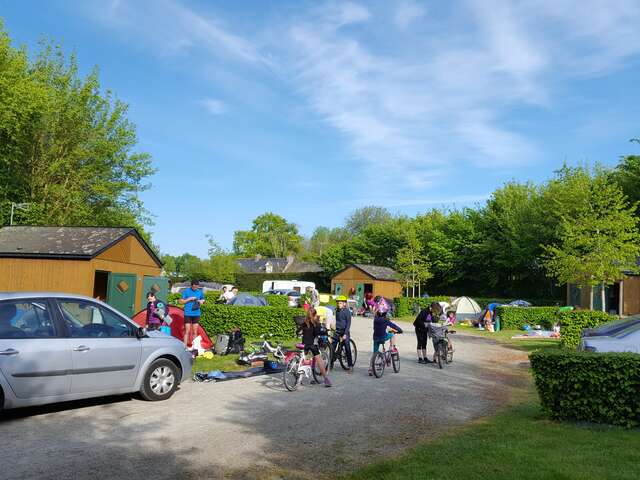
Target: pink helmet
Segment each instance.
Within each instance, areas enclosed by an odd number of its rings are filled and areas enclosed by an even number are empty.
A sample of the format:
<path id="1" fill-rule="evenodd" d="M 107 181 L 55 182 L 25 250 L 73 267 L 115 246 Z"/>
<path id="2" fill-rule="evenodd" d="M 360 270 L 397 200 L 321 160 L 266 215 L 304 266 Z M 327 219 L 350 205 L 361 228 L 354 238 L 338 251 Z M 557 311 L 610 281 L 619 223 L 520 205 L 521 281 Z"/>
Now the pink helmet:
<path id="1" fill-rule="evenodd" d="M 386 314 L 389 310 L 389 305 L 385 298 L 380 298 L 380 299 L 377 304 L 377 311 L 382 314 Z"/>

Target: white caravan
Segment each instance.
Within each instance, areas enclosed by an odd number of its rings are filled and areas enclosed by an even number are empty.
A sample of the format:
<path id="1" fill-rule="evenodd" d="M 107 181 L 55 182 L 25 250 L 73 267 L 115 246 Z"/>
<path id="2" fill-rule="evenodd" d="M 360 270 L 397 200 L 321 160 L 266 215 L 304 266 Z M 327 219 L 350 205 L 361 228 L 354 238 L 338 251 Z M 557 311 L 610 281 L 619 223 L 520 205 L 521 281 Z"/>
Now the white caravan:
<path id="1" fill-rule="evenodd" d="M 272 290 L 278 290 L 297 291 L 301 293 L 305 292 L 307 287 L 312 287 L 310 288 L 315 289 L 315 283 L 313 282 L 293 280 L 269 280 L 263 282 L 262 293 Z"/>

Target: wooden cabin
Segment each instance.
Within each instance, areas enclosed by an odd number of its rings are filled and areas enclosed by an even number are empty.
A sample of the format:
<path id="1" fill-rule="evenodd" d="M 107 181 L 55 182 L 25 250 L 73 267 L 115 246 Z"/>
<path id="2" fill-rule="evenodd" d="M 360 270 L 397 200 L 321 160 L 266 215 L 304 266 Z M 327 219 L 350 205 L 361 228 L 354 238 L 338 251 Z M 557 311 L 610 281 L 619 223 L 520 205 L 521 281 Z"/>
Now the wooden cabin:
<path id="1" fill-rule="evenodd" d="M 392 299 L 396 297 L 400 297 L 402 293 L 402 286 L 398 280 L 398 274 L 391 268 L 372 265 L 358 264 L 353 264 L 338 272 L 331 278 L 331 290 L 336 295 L 344 295 L 348 297 L 353 288 L 353 290 L 360 301 L 366 293 L 370 292 L 375 296 L 379 295 Z"/>
<path id="2" fill-rule="evenodd" d="M 614 284 L 605 286 L 605 311 L 617 315 L 627 316 L 640 314 L 640 276 L 628 274 L 621 281 Z M 601 286 L 588 286 L 581 288 L 575 285 L 571 284 L 567 286 L 567 305 L 578 307 L 583 309 L 602 310 L 601 303 Z"/>
<path id="3" fill-rule="evenodd" d="M 73 293 L 101 299 L 128 316 L 132 316 L 146 305 L 146 292 L 155 290 L 160 298 L 166 298 L 168 291 L 168 279 L 161 276 L 162 262 L 134 228 L 106 227 L 58 227 L 13 226 L 0 228 L 0 291 L 49 291 Z"/>

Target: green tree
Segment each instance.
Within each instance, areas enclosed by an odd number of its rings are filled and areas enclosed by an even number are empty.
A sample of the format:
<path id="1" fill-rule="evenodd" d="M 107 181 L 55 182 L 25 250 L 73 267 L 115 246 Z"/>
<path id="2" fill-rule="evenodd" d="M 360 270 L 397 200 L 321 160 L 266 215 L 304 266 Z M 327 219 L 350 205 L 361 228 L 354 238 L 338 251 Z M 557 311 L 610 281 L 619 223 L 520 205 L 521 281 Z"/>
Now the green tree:
<path id="1" fill-rule="evenodd" d="M 416 297 L 416 286 L 418 296 L 420 296 L 420 287 L 422 283 L 432 277 L 425 255 L 423 254 L 422 247 L 418 239 L 415 229 L 411 227 L 407 229 L 405 234 L 406 244 L 397 251 L 396 258 L 396 268 L 406 286 L 406 294 L 409 295 L 409 289 L 411 289 L 411 296 Z"/>
<path id="2" fill-rule="evenodd" d="M 212 280 L 223 283 L 236 283 L 236 275 L 239 270 L 239 265 L 237 264 L 235 255 L 223 249 L 213 238 L 214 237 L 208 235 L 207 237 L 209 245 L 208 254 L 209 252 L 208 268 L 208 272 Z"/>
<path id="3" fill-rule="evenodd" d="M 96 68 L 84 78 L 80 77 L 75 56 L 66 58 L 60 48 L 43 44 L 39 53 L 31 61 L 26 50 L 13 48 L 8 35 L 0 23 L 0 221 L 7 224 L 11 202 L 28 203 L 30 208 L 18 212 L 15 219 L 19 223 L 63 225 L 140 226 L 149 224 L 150 220 L 137 194 L 148 187 L 146 180 L 154 171 L 148 154 L 134 152 L 137 141 L 134 125 L 127 119 L 127 105 L 114 98 L 110 92 L 102 93 Z"/>
<path id="4" fill-rule="evenodd" d="M 561 220 L 559 244 L 545 247 L 546 254 L 544 262 L 549 274 L 557 279 L 559 283 L 573 283 L 581 286 L 600 285 L 602 310 L 605 310 L 605 285 L 610 285 L 623 278 L 624 272 L 637 271 L 637 259 L 640 255 L 640 236 L 635 215 L 635 206 L 629 206 L 623 192 L 619 186 L 611 182 L 605 174 L 597 174 L 586 188 L 583 201 L 575 206 L 576 212 L 570 216 L 563 216 Z"/>
<path id="5" fill-rule="evenodd" d="M 235 232 L 233 245 L 234 251 L 237 255 L 252 256 L 258 254 L 271 257 L 283 257 L 291 253 L 296 253 L 300 251 L 302 238 L 299 233 L 296 225 L 288 222 L 282 216 L 268 212 L 254 219 L 251 230 Z"/>
<path id="6" fill-rule="evenodd" d="M 640 155 L 627 155 L 622 158 L 611 174 L 614 181 L 618 183 L 631 203 L 636 204 L 640 201 Z M 632 139 L 631 141 L 640 145 L 640 139 Z"/>
<path id="7" fill-rule="evenodd" d="M 367 206 L 357 209 L 348 216 L 345 221 L 345 230 L 352 234 L 357 234 L 363 231 L 368 226 L 375 224 L 383 224 L 393 219 L 392 215 L 386 208 L 378 206 Z"/>

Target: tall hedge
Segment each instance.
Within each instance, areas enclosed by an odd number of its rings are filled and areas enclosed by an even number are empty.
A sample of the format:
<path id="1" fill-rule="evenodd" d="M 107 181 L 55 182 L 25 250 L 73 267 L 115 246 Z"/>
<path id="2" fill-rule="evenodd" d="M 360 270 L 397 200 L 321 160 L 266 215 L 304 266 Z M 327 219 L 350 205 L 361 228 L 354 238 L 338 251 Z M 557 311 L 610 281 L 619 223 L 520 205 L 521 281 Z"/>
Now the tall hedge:
<path id="1" fill-rule="evenodd" d="M 604 312 L 598 311 L 573 311 L 569 312 L 562 312 L 559 317 L 561 328 L 561 346 L 568 348 L 577 348 L 580 341 L 582 330 L 585 328 L 595 327 L 604 323 L 610 322 L 616 318 Z"/>
<path id="2" fill-rule="evenodd" d="M 540 325 L 546 329 L 550 329 L 556 321 L 558 313 L 558 307 L 517 307 L 501 306 L 496 308 L 496 315 L 499 316 L 502 329 L 520 329 L 526 325 Z"/>
<path id="3" fill-rule="evenodd" d="M 414 313 L 413 307 L 416 305 L 421 309 L 429 306 L 431 302 L 445 302 L 450 303 L 452 297 L 446 296 L 431 296 L 426 298 L 418 297 L 420 298 L 406 297 L 397 297 L 393 299 L 395 305 L 397 317 L 413 315 Z"/>
<path id="4" fill-rule="evenodd" d="M 274 307 L 234 306 L 204 303 L 202 307 L 200 323 L 210 337 L 218 334 L 227 332 L 236 326 L 242 329 L 244 335 L 256 337 L 264 333 L 270 333 L 283 338 L 290 338 L 294 336 L 296 327 L 294 317 L 305 314 L 303 309 L 286 307 L 282 308 Z"/>
<path id="5" fill-rule="evenodd" d="M 634 427 L 640 425 L 640 355 L 632 353 L 602 353 L 576 352 L 559 350 L 543 350 L 532 352 L 529 356 L 536 386 L 543 410 L 554 419 L 585 421 Z"/>
<path id="6" fill-rule="evenodd" d="M 288 307 L 288 297 L 281 295 L 262 295 L 256 292 L 243 292 L 255 295 L 264 296 L 269 306 L 283 308 Z M 219 299 L 221 292 L 217 291 L 207 291 L 205 294 L 205 300 L 209 303 L 216 303 Z M 170 293 L 167 298 L 167 303 L 174 305 L 179 305 L 178 301 L 181 297 L 181 293 Z"/>

